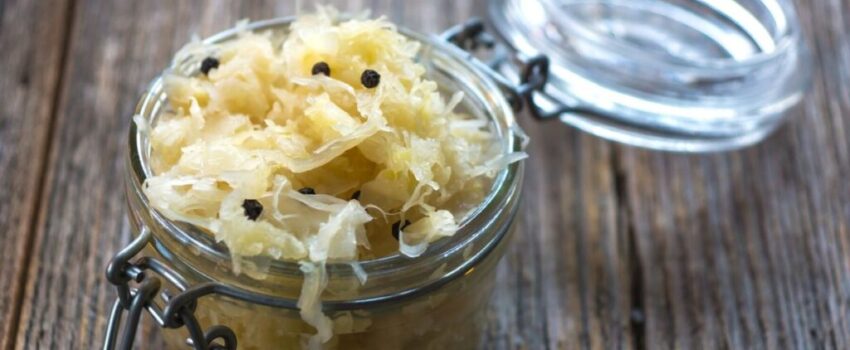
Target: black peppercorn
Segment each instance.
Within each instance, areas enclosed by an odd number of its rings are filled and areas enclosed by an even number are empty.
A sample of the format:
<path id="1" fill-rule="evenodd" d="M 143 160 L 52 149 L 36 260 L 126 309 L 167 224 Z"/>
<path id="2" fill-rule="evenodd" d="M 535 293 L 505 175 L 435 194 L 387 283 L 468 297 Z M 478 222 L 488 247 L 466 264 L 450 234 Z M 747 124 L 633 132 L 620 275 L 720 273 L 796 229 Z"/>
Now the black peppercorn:
<path id="1" fill-rule="evenodd" d="M 208 75 L 209 71 L 213 69 L 217 69 L 219 67 L 219 63 L 218 59 L 211 57 L 207 57 L 202 61 L 200 70 L 203 74 Z"/>
<path id="2" fill-rule="evenodd" d="M 316 193 L 314 189 L 310 187 L 306 187 L 299 189 L 298 192 L 305 195 L 315 195 Z"/>
<path id="3" fill-rule="evenodd" d="M 400 221 L 396 221 L 392 226 L 392 233 L 393 237 L 397 240 L 399 240 L 400 234 L 401 231 L 410 224 L 410 220 L 405 220 L 403 224 L 403 226 Z"/>
<path id="4" fill-rule="evenodd" d="M 365 69 L 361 76 L 361 82 L 364 87 L 369 88 L 373 88 L 377 86 L 380 82 L 380 74 L 376 71 L 369 69 Z"/>
<path id="5" fill-rule="evenodd" d="M 361 192 L 362 191 L 358 190 L 354 192 L 351 197 L 351 200 L 359 200 L 361 193 Z"/>
<path id="6" fill-rule="evenodd" d="M 242 206 L 243 207 L 245 216 L 250 220 L 255 221 L 259 217 L 263 210 L 262 204 L 258 201 L 254 199 L 244 199 Z"/>
<path id="7" fill-rule="evenodd" d="M 325 62 L 321 61 L 323 62 L 318 62 L 314 64 L 311 71 L 312 75 L 323 74 L 326 76 L 330 76 L 330 69 L 329 65 Z"/>

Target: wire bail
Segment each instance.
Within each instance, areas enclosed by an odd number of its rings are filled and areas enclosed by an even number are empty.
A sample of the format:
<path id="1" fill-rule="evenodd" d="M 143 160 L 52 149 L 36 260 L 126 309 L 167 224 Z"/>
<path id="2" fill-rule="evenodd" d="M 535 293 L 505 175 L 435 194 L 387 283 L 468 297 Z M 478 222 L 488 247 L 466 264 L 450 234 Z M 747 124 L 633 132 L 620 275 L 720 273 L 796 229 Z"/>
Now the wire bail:
<path id="1" fill-rule="evenodd" d="M 117 288 L 118 297 L 114 303 L 108 320 L 103 349 L 108 350 L 118 349 L 123 350 L 131 349 L 135 341 L 136 331 L 140 322 L 142 311 L 146 309 L 160 327 L 175 329 L 186 327 L 190 336 L 187 343 L 197 350 L 235 350 L 237 345 L 235 333 L 228 327 L 221 325 L 212 326 L 205 333 L 194 314 L 197 303 L 197 299 L 207 294 L 205 283 L 188 289 L 184 280 L 174 271 L 152 257 L 142 256 L 131 262 L 153 239 L 150 229 L 143 228 L 138 236 L 112 258 L 106 270 L 106 279 Z M 162 277 L 180 289 L 180 293 L 172 297 L 162 291 Z M 158 295 L 163 301 L 165 308 L 160 308 L 155 302 Z"/>
<path id="2" fill-rule="evenodd" d="M 549 59 L 546 55 L 540 54 L 528 57 L 515 53 L 509 54 L 503 50 L 495 50 L 497 41 L 487 31 L 484 22 L 477 18 L 473 18 L 463 23 L 450 28 L 441 34 L 442 38 L 469 53 L 468 59 L 475 59 L 474 55 L 482 47 L 495 52 L 495 57 L 491 58 L 483 68 L 486 74 L 492 78 L 506 94 L 509 102 L 516 113 L 528 105 L 531 115 L 537 119 L 546 120 L 567 112 L 575 111 L 575 109 L 556 101 L 543 91 L 549 79 Z M 508 61 L 512 61 L 514 67 L 509 67 L 517 71 L 518 77 L 518 85 L 512 82 L 500 72 Z M 544 109 L 534 97 L 546 98 L 545 103 L 553 108 Z"/>

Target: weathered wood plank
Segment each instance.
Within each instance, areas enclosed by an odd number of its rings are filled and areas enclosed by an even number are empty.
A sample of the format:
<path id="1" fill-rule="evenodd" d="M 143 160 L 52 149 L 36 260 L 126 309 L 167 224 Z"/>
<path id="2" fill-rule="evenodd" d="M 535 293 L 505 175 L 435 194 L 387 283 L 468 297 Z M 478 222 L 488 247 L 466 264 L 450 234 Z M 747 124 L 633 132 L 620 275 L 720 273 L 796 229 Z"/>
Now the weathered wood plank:
<path id="1" fill-rule="evenodd" d="M 43 215 L 35 231 L 36 237 L 23 302 L 21 324 L 17 333 L 17 349 L 62 348 L 85 349 L 98 347 L 102 339 L 108 306 L 116 295 L 103 278 L 103 269 L 110 256 L 128 241 L 129 233 L 124 217 L 123 178 L 123 157 L 126 150 L 126 130 L 136 102 L 147 83 L 159 73 L 179 46 L 186 42 L 193 32 L 208 33 L 231 25 L 239 19 L 238 2 L 193 2 L 79 1 L 75 11 L 65 78 L 62 86 L 43 202 L 40 211 Z M 245 15 L 260 15 L 264 9 L 259 8 Z M 148 342 L 140 348 L 161 347 Z"/>
<path id="2" fill-rule="evenodd" d="M 802 20 L 813 40 L 815 75 L 812 93 L 794 114 L 791 123 L 761 145 L 743 151 L 719 155 L 695 156 L 670 155 L 617 147 L 619 169 L 626 177 L 624 196 L 631 217 L 642 276 L 640 297 L 646 319 L 644 339 L 646 348 L 748 348 L 759 349 L 790 348 L 847 348 L 850 335 L 847 324 L 850 275 L 850 257 L 847 249 L 850 195 L 847 179 L 850 174 L 850 141 L 847 137 L 848 111 L 848 77 L 850 70 L 847 31 L 847 5 L 837 1 L 799 2 Z"/>
<path id="3" fill-rule="evenodd" d="M 528 119 L 522 122 L 532 139 L 530 144 L 524 208 L 521 214 L 521 226 L 499 272 L 499 285 L 491 311 L 494 315 L 490 333 L 482 349 L 505 349 L 524 348 L 533 349 L 626 348 L 633 343 L 628 324 L 630 303 L 628 241 L 619 227 L 616 179 L 612 170 L 612 148 L 610 144 L 556 124 L 541 124 Z"/>
<path id="4" fill-rule="evenodd" d="M 522 121 L 532 138 L 521 227 L 499 271 L 499 280 L 485 349 L 542 348 L 850 348 L 850 236 L 850 142 L 847 116 L 850 111 L 850 71 L 849 4 L 835 1 L 800 2 L 801 15 L 812 38 L 816 71 L 813 92 L 790 124 L 760 146 L 740 152 L 702 156 L 669 155 L 616 146 L 556 124 Z M 204 36 L 225 28 L 241 18 L 265 18 L 298 12 L 291 2 L 184 1 L 115 2 L 81 0 L 76 10 L 66 74 L 60 92 L 57 122 L 40 213 L 17 337 L 17 348 L 94 348 L 100 344 L 109 301 L 115 296 L 101 275 L 108 257 L 128 239 L 121 190 L 125 133 L 134 104 L 146 83 L 156 75 L 177 48 L 194 33 Z M 368 7 L 402 25 L 432 33 L 481 12 L 485 2 L 360 0 L 331 2 L 344 11 Z M 138 348 L 161 348 L 156 331 L 148 328 Z M 5 158 L 6 124 L 0 124 L 0 163 Z M 12 240 L 15 244 L 0 247 L 18 253 L 27 244 Z M 0 46 L 8 30 L 5 23 L 0 32 Z M 0 283 L 8 276 L 4 259 Z M 28 217 L 25 211 L 10 217 Z"/>
<path id="5" fill-rule="evenodd" d="M 37 212 L 41 174 L 45 165 L 45 157 L 56 92 L 55 83 L 60 76 L 64 37 L 68 8 L 65 1 L 47 2 L 22 1 L 0 1 L 0 62 L 0 142 L 0 222 L 0 349 L 7 349 L 12 346 L 23 288 L 21 282 L 25 276 L 33 219 Z"/>

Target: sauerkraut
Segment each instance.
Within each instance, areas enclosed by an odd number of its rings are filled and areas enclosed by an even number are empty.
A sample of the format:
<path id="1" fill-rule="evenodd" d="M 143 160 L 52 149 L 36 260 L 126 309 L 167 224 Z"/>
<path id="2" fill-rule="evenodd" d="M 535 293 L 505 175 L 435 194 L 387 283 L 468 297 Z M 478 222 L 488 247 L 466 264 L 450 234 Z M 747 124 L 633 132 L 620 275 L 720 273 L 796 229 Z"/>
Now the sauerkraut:
<path id="1" fill-rule="evenodd" d="M 430 242 L 456 234 L 458 222 L 484 198 L 497 171 L 525 155 L 504 153 L 487 120 L 453 111 L 463 98 L 459 91 L 447 99 L 416 60 L 419 44 L 398 33 L 392 24 L 383 19 L 338 20 L 333 11 L 322 7 L 317 14 L 299 17 L 285 34 L 242 32 L 235 39 L 217 44 L 190 43 L 177 54 L 176 62 L 196 61 L 198 68 L 189 73 L 174 69 L 163 78 L 170 109 L 148 128 L 153 176 L 148 178 L 143 189 L 152 206 L 170 219 L 189 223 L 204 229 L 228 247 L 238 273 L 240 258 L 259 255 L 300 262 L 305 279 L 299 304 L 303 320 L 318 329 L 312 345 L 330 340 L 332 322 L 321 314 L 320 296 L 327 279 L 323 268 L 328 261 L 354 262 L 387 255 L 398 251 L 413 258 L 423 253 Z"/>

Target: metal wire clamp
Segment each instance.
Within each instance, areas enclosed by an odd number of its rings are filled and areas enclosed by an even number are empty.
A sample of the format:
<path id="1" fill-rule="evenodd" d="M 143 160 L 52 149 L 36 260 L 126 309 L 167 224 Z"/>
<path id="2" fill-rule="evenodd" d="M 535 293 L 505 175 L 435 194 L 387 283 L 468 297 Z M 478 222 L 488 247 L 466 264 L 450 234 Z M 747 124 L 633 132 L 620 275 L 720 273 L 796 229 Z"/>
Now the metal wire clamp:
<path id="1" fill-rule="evenodd" d="M 113 257 L 106 270 L 106 279 L 117 288 L 118 298 L 113 305 L 107 324 L 107 329 L 103 349 L 108 350 L 118 349 L 129 350 L 133 346 L 143 310 L 147 310 L 159 327 L 175 329 L 186 327 L 190 336 L 188 342 L 195 350 L 235 350 L 237 343 L 235 333 L 228 327 L 221 325 L 211 326 L 205 333 L 194 314 L 197 299 L 208 294 L 211 286 L 206 283 L 187 288 L 184 280 L 174 271 L 152 257 L 143 256 L 133 260 L 153 240 L 150 229 L 143 228 L 140 233 L 132 242 Z M 171 296 L 163 290 L 161 277 L 175 286 L 181 291 L 177 295 Z M 161 299 L 162 308 L 157 302 L 157 298 Z"/>

